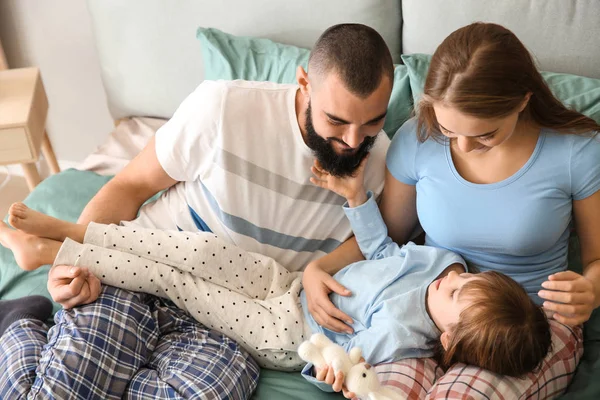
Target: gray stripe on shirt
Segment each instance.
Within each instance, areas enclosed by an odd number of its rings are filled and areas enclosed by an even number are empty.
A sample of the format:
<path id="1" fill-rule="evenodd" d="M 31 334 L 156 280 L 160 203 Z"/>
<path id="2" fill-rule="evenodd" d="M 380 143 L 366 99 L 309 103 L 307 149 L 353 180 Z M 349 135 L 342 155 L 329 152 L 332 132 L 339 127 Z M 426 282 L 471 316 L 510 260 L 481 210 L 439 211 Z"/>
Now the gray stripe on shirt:
<path id="1" fill-rule="evenodd" d="M 342 243 L 334 238 L 329 238 L 324 240 L 314 239 L 309 239 L 302 237 L 289 235 L 266 228 L 258 226 L 245 219 L 225 212 L 221 209 L 216 200 L 205 185 L 200 183 L 205 196 L 214 212 L 225 226 L 236 233 L 253 238 L 261 243 L 288 250 L 292 250 L 298 252 L 312 252 L 321 251 L 328 253 L 332 251 Z"/>
<path id="2" fill-rule="evenodd" d="M 290 198 L 325 204 L 337 205 L 341 206 L 346 202 L 344 198 L 328 190 L 320 188 L 311 184 L 300 184 L 289 179 L 283 176 L 279 175 L 241 158 L 230 152 L 220 149 L 216 154 L 214 159 L 215 163 L 225 170 L 231 173 L 241 177 L 251 182 L 276 192 Z"/>

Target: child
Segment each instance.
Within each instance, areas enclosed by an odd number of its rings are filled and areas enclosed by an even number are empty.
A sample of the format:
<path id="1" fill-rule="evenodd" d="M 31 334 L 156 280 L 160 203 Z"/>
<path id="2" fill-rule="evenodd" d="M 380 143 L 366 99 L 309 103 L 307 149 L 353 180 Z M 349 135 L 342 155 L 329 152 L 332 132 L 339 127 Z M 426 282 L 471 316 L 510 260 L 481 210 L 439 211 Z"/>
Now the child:
<path id="1" fill-rule="evenodd" d="M 334 278 L 354 293 L 349 297 L 331 295 L 334 304 L 353 318 L 354 334 L 338 333 L 321 328 L 308 312 L 301 285 L 301 273 L 291 273 L 271 258 L 242 250 L 209 233 L 174 232 L 91 223 L 87 228 L 52 218 L 18 205 L 11 208 L 11 223 L 22 227 L 32 223 L 58 238 L 66 233 L 84 244 L 68 238 L 63 242 L 34 236 L 2 226 L 0 230 L 0 241 L 12 250 L 21 266 L 29 270 L 48 263 L 85 266 L 105 284 L 168 298 L 202 323 L 231 337 L 251 353 L 262 367 L 281 370 L 300 370 L 304 364 L 296 352 L 299 344 L 315 332 L 320 332 L 347 349 L 360 347 L 367 362 L 374 364 L 407 358 L 432 356 L 437 343 L 441 343 L 444 365 L 460 362 L 470 363 L 504 375 L 519 376 L 534 369 L 547 353 L 551 340 L 549 325 L 542 310 L 533 303 L 518 284 L 506 276 L 496 273 L 469 274 L 461 257 L 447 250 L 411 244 L 399 247 L 390 239 L 374 198 L 362 188 L 364 161 L 354 177 L 342 178 L 330 176 L 315 164 L 313 183 L 344 196 L 348 201 L 344 208 L 366 260 L 352 264 L 337 273 Z"/>

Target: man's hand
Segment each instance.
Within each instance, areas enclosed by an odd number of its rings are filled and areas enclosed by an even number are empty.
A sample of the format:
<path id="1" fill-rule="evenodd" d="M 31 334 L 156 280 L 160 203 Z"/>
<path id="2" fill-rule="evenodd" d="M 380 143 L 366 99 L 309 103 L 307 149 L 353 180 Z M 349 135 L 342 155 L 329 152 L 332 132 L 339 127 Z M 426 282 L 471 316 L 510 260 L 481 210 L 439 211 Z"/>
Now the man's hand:
<path id="1" fill-rule="evenodd" d="M 49 273 L 47 287 L 54 301 L 62 305 L 66 310 L 82 304 L 88 304 L 96 300 L 100 293 L 101 287 L 100 280 L 85 268 L 63 265 L 59 265 L 52 268 Z"/>
<path id="2" fill-rule="evenodd" d="M 339 195 L 347 199 L 350 207 L 355 207 L 362 204 L 368 199 L 364 187 L 364 172 L 369 156 L 367 155 L 361 162 L 359 166 L 352 176 L 342 177 L 338 177 L 331 175 L 321 167 L 320 163 L 315 160 L 314 164 L 311 168 L 311 172 L 315 175 L 309 179 L 314 184 L 322 188 L 330 190 Z"/>
<path id="3" fill-rule="evenodd" d="M 346 314 L 334 306 L 329 297 L 330 292 L 334 292 L 342 296 L 350 296 L 351 292 L 334 279 L 331 275 L 324 271 L 315 263 L 310 263 L 306 268 L 304 272 L 302 281 L 307 300 L 308 309 L 311 314 L 317 323 L 327 329 L 337 332 L 345 332 L 349 334 L 353 334 L 353 329 L 346 324 L 352 324 L 352 319 Z"/>

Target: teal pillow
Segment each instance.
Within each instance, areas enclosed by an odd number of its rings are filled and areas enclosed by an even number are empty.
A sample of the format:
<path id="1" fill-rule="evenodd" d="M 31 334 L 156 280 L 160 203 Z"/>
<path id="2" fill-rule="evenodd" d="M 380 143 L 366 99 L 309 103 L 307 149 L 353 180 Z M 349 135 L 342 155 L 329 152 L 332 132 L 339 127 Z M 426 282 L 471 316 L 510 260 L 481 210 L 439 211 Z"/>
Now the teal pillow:
<path id="1" fill-rule="evenodd" d="M 197 37 L 201 44 L 204 67 L 204 78 L 208 80 L 233 80 L 240 79 L 252 81 L 266 81 L 291 84 L 296 83 L 296 69 L 300 65 L 307 69 L 310 50 L 274 42 L 269 39 L 237 36 L 225 33 L 217 29 L 200 27 L 197 31 Z M 406 120 L 410 118 L 412 107 L 411 87 L 406 66 L 396 64 L 394 74 L 394 84 L 388 108 L 388 113 L 383 129 L 391 137 Z"/>
<path id="2" fill-rule="evenodd" d="M 404 65 L 395 65 L 394 74 L 394 81 L 385 122 L 383 128 L 384 130 L 391 139 L 398 129 L 412 116 L 413 106 L 413 99 L 411 94 L 411 90 L 409 72 L 408 68 Z"/>
<path id="3" fill-rule="evenodd" d="M 197 37 L 200 41 L 204 67 L 204 78 L 208 80 L 232 80 L 241 79 L 253 81 L 267 81 L 279 83 L 296 83 L 296 69 L 300 64 L 306 69 L 308 64 L 309 50 L 289 45 L 279 44 L 268 39 L 260 38 L 236 36 L 225 33 L 217 29 L 200 27 L 197 31 Z"/>
<path id="4" fill-rule="evenodd" d="M 584 114 L 590 117 L 600 124 L 600 79 L 596 79 L 585 77 L 561 73 L 545 72 L 540 72 L 557 98 L 561 100 L 568 107 Z M 412 54 L 410 55 L 402 55 L 402 60 L 407 67 L 413 99 L 416 104 L 423 90 L 431 56 L 424 54 Z"/>
<path id="5" fill-rule="evenodd" d="M 408 71 L 409 81 L 414 104 L 418 103 L 421 94 L 422 94 L 428 70 L 431 57 L 430 55 L 422 54 L 412 54 L 410 55 L 401 55 L 402 60 Z"/>
<path id="6" fill-rule="evenodd" d="M 75 222 L 86 205 L 102 186 L 109 181 L 110 177 L 101 176 L 91 172 L 71 169 L 49 177 L 40 183 L 23 202 L 31 208 L 60 219 Z M 49 266 L 44 266 L 34 271 L 28 272 L 22 270 L 18 267 L 10 250 L 0 246 L 0 299 L 12 299 L 32 295 L 42 295 L 50 298 L 47 288 L 47 277 Z M 54 304 L 55 313 L 61 306 Z"/>
<path id="7" fill-rule="evenodd" d="M 546 72 L 540 72 L 556 97 L 562 101 L 566 106 L 583 114 L 593 119 L 600 124 L 600 79 L 596 79 L 580 76 L 560 73 Z"/>

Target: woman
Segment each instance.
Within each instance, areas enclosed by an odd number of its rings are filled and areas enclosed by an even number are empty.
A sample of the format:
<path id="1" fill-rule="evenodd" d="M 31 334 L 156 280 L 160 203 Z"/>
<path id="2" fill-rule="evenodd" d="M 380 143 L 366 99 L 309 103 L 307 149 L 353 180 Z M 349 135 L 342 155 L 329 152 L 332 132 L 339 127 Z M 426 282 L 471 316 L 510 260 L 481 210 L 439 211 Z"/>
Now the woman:
<path id="1" fill-rule="evenodd" d="M 397 243 L 407 242 L 419 221 L 424 230 L 426 244 L 446 248 L 462 255 L 467 262 L 483 271 L 494 270 L 507 274 L 524 286 L 534 301 L 543 306 L 554 319 L 552 323 L 555 347 L 542 369 L 525 384 L 509 383 L 482 370 L 453 368 L 451 380 L 464 385 L 450 385 L 454 394 L 468 392 L 487 379 L 487 390 L 512 390 L 515 396 L 533 392 L 533 384 L 550 382 L 555 394 L 564 390 L 580 356 L 582 339 L 580 326 L 600 304 L 600 143 L 596 135 L 600 128 L 593 120 L 566 108 L 554 97 L 537 70 L 530 54 L 512 32 L 496 24 L 476 23 L 455 31 L 440 45 L 433 56 L 415 119 L 408 121 L 396 134 L 388 152 L 385 188 L 380 207 L 391 236 Z M 310 311 L 318 323 L 332 330 L 348 330 L 348 317 L 332 306 L 327 296 L 330 291 L 350 295 L 328 276 L 361 256 L 355 241 L 349 240 L 337 250 L 307 266 L 303 281 Z M 402 369 L 421 385 L 415 393 L 413 383 L 410 395 L 446 395 L 448 377 L 437 377 L 432 360 L 415 360 L 410 369 Z M 575 224 L 580 241 L 584 270 L 582 275 L 567 270 L 567 253 L 571 221 Z M 327 370 L 318 375 L 339 389 L 342 383 Z M 430 379 L 417 379 L 417 373 Z"/>

